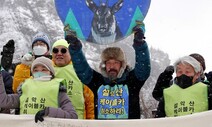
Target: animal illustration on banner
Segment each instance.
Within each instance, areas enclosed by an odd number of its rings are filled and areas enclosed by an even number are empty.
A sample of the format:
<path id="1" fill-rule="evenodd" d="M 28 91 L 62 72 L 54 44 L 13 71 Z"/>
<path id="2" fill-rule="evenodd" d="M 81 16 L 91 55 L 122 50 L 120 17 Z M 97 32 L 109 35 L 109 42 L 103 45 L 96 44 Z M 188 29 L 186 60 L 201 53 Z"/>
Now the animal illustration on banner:
<path id="1" fill-rule="evenodd" d="M 121 40 L 128 36 L 132 33 L 132 28 L 138 24 L 142 23 L 147 14 L 151 1 L 152 0 L 55 0 L 55 4 L 57 12 L 60 18 L 64 25 L 69 25 L 71 30 L 76 32 L 77 37 L 85 41 L 98 44 L 108 44 L 116 42 Z M 140 24 L 143 25 L 145 24 Z"/>

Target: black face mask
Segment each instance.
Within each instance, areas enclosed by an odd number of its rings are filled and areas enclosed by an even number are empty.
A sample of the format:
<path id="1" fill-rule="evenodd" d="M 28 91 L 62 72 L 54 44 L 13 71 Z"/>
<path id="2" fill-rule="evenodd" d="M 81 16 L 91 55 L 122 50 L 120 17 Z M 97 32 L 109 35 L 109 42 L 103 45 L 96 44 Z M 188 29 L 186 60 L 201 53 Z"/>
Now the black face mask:
<path id="1" fill-rule="evenodd" d="M 182 88 L 186 88 L 192 85 L 193 84 L 192 79 L 193 81 L 193 76 L 188 76 L 184 74 L 180 75 L 182 76 L 176 77 L 176 84 Z"/>

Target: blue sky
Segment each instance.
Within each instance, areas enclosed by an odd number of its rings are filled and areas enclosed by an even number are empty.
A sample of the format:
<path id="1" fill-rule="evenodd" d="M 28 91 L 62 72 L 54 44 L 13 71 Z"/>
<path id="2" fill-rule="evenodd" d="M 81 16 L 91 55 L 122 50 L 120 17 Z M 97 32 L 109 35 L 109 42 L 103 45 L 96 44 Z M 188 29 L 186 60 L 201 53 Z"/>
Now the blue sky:
<path id="1" fill-rule="evenodd" d="M 212 0 L 152 0 L 149 11 L 144 21 L 146 25 L 146 39 L 149 45 L 155 48 L 160 49 L 168 53 L 172 63 L 178 58 L 182 56 L 190 54 L 195 52 L 203 55 L 206 61 L 206 72 L 212 71 L 212 31 Z"/>

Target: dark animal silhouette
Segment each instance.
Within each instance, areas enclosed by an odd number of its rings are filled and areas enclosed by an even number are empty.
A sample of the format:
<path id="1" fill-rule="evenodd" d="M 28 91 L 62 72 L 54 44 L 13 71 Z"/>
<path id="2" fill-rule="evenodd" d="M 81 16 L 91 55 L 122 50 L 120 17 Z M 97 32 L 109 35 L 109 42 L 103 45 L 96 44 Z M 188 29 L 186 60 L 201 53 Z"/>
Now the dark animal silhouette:
<path id="1" fill-rule="evenodd" d="M 107 44 L 112 43 L 117 40 L 121 38 L 123 36 L 120 30 L 118 25 L 114 14 L 121 9 L 121 8 L 123 4 L 123 0 L 118 0 L 113 6 L 109 7 L 108 2 L 108 0 L 105 2 L 100 1 L 100 5 L 98 7 L 93 0 L 86 0 L 86 3 L 90 10 L 94 13 L 94 18 L 93 16 L 92 23 L 91 32 L 87 40 L 87 41 L 100 44 Z"/>

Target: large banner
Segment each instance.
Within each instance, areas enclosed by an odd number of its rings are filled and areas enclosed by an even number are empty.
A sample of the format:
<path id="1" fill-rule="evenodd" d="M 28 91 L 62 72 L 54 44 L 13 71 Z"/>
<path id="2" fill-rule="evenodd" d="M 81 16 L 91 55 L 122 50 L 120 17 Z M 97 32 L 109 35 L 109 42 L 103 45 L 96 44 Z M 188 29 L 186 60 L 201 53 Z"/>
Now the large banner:
<path id="1" fill-rule="evenodd" d="M 36 123 L 34 121 L 34 116 L 30 115 L 14 115 L 0 114 L 0 127 L 212 127 L 212 111 L 208 111 L 206 112 L 198 113 L 196 114 L 179 117 L 167 118 L 147 119 L 131 120 L 82 120 L 66 119 L 50 118 L 46 118 L 45 116 L 44 122 L 40 122 Z"/>
<path id="2" fill-rule="evenodd" d="M 60 18 L 64 25 L 70 24 L 71 30 L 76 32 L 78 37 L 82 40 L 93 43 L 100 44 L 108 44 L 116 42 L 121 40 L 125 38 L 131 34 L 134 26 L 138 25 L 137 21 L 142 22 L 146 16 L 150 6 L 151 0 L 55 0 L 55 6 L 58 14 Z M 143 23 L 139 25 L 144 25 Z"/>

